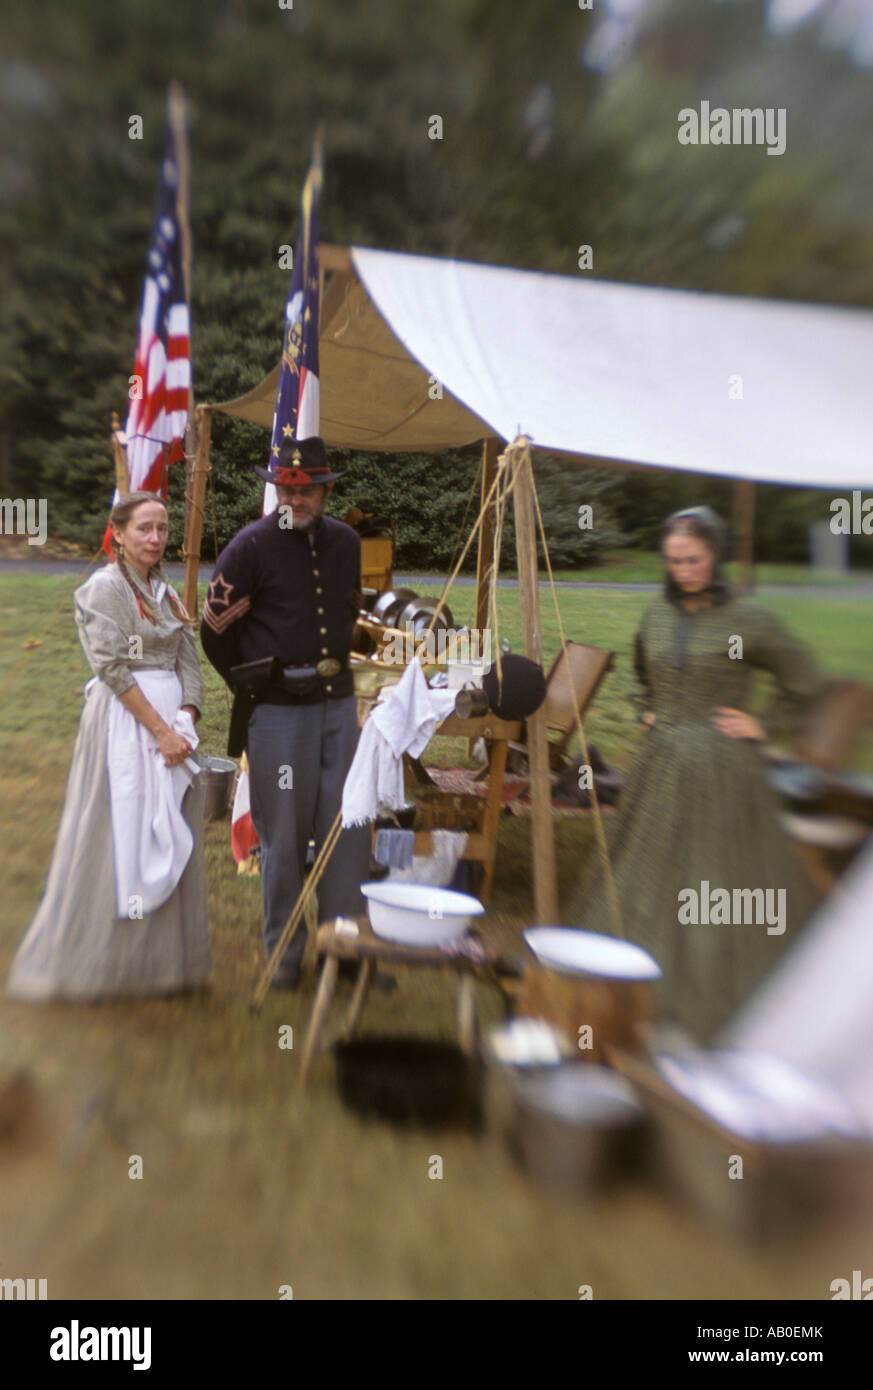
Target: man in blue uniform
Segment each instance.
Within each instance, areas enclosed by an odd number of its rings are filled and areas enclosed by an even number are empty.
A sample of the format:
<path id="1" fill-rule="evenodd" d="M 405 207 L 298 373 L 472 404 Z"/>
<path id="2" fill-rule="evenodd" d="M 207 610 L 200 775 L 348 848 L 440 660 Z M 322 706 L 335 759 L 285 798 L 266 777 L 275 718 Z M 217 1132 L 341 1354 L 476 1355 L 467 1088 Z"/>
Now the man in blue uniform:
<path id="1" fill-rule="evenodd" d="M 245 676 L 231 669 L 261 664 L 245 713 L 250 710 L 246 738 L 250 775 L 252 820 L 260 841 L 265 949 L 271 954 L 302 887 L 310 837 L 319 851 L 340 808 L 343 786 L 360 735 L 352 674 L 348 660 L 360 604 L 360 538 L 350 526 L 323 514 L 337 474 L 331 471 L 322 439 L 286 440 L 270 470 L 256 469 L 260 476 L 277 487 L 279 509 L 242 529 L 219 556 L 204 608 L 200 635 L 207 657 L 227 682 L 238 689 Z M 343 831 L 317 888 L 319 921 L 366 911 L 359 884 L 367 879 L 370 859 L 370 827 Z M 285 952 L 273 982 L 275 988 L 296 988 L 307 934 L 302 926 Z"/>

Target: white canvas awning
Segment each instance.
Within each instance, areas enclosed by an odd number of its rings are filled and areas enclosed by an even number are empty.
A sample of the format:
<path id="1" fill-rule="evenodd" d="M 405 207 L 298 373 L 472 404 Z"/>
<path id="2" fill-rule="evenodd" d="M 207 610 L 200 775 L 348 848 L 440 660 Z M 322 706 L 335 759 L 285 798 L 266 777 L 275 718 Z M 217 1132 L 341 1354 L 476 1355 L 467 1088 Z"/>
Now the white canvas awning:
<path id="1" fill-rule="evenodd" d="M 320 340 L 323 435 L 329 445 L 392 451 L 434 450 L 525 432 L 538 447 L 599 462 L 634 463 L 799 486 L 864 487 L 871 483 L 873 312 L 601 282 L 582 272 L 573 277 L 356 248 L 329 284 L 323 302 Z M 270 426 L 275 399 L 277 370 L 247 395 L 212 408 Z"/>

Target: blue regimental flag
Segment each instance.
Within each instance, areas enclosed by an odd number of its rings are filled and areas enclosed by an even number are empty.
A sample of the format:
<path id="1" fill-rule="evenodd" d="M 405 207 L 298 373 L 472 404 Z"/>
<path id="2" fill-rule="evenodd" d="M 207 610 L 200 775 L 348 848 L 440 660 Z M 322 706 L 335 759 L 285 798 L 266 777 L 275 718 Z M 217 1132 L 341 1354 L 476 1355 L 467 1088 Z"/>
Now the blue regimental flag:
<path id="1" fill-rule="evenodd" d="M 320 412 L 318 337 L 319 329 L 319 269 L 317 257 L 320 200 L 323 181 L 323 143 L 320 129 L 314 140 L 310 166 L 302 194 L 300 227 L 294 258 L 290 291 L 285 312 L 284 337 L 271 439 L 271 461 L 276 462 L 281 442 L 288 439 L 303 439 L 319 434 Z M 267 483 L 263 506 L 264 515 L 276 509 L 277 503 L 275 486 Z"/>

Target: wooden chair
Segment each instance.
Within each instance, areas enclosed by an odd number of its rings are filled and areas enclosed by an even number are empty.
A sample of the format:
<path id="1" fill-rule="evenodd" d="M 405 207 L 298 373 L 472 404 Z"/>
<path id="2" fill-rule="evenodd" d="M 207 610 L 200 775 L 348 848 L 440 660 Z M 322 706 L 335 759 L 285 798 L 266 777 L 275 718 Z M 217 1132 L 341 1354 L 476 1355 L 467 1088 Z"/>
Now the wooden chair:
<path id="1" fill-rule="evenodd" d="M 557 771 L 566 763 L 569 747 L 577 730 L 573 696 L 574 692 L 582 719 L 593 702 L 605 677 L 614 667 L 615 653 L 592 645 L 567 641 L 566 649 L 558 653 L 546 677 L 545 720 L 547 730 L 559 733 L 557 740 L 549 739 L 549 752 L 550 766 Z M 526 742 L 510 742 L 510 750 L 526 754 Z"/>
<path id="2" fill-rule="evenodd" d="M 810 814 L 799 814 L 784 808 L 781 816 L 783 827 L 795 843 L 810 875 L 822 891 L 828 891 L 851 859 L 870 834 L 873 821 L 873 779 L 841 777 L 860 740 L 873 726 L 873 685 L 855 680 L 835 679 L 830 682 L 812 709 L 794 743 L 793 752 L 803 762 L 821 770 L 825 775 L 819 806 Z"/>
<path id="3" fill-rule="evenodd" d="M 863 734 L 873 726 L 873 684 L 847 679 L 834 679 L 828 683 L 822 695 L 812 709 L 795 742 L 794 751 L 801 760 L 827 771 L 844 770 Z"/>

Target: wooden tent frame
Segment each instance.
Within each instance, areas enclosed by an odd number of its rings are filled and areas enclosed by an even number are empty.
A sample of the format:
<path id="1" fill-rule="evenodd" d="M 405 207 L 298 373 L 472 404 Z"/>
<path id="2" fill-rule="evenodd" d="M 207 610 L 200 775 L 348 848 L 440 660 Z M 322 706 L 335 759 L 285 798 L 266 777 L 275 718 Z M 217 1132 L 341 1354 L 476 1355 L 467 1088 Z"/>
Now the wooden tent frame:
<path id="1" fill-rule="evenodd" d="M 535 920 L 542 925 L 560 923 L 545 711 L 541 708 L 527 722 L 532 818 L 532 853 Z M 542 633 L 539 598 L 536 522 L 532 479 L 525 468 L 519 470 L 514 480 L 513 495 L 523 654 L 542 665 Z M 197 589 L 207 479 L 211 471 L 210 452 L 212 417 L 217 405 L 201 404 L 195 408 L 195 445 L 186 498 L 184 603 L 190 614 L 196 615 L 198 606 Z M 495 521 L 495 504 L 485 505 L 497 471 L 498 439 L 492 435 L 484 438 L 480 502 L 482 518 L 478 541 L 475 606 L 475 626 L 481 630 L 487 625 L 490 585 L 497 577 L 490 573 Z M 735 532 L 746 585 L 751 586 L 754 519 L 754 482 L 736 479 L 734 497 Z M 322 290 L 325 273 L 355 274 L 350 248 L 321 243 L 317 250 Z"/>

